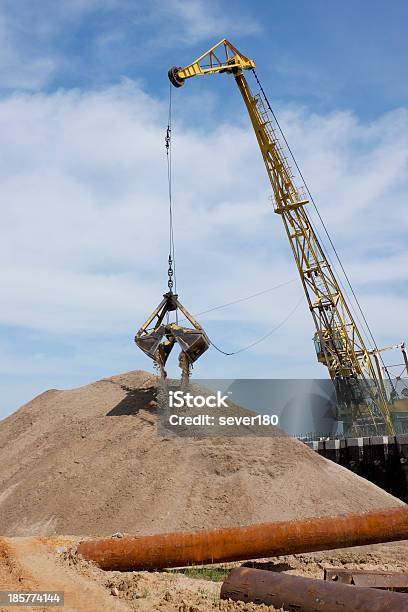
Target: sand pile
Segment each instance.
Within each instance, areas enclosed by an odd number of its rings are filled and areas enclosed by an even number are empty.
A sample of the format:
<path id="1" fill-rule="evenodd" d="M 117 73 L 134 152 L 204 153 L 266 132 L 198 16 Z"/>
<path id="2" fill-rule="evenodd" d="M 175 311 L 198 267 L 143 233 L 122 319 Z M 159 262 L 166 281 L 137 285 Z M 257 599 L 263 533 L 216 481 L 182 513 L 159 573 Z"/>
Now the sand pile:
<path id="1" fill-rule="evenodd" d="M 393 507 L 402 503 L 367 481 L 321 457 L 299 442 L 288 437 L 238 438 L 219 437 L 200 439 L 159 436 L 156 426 L 156 408 L 154 404 L 155 378 L 148 373 L 136 371 L 106 379 L 69 391 L 50 390 L 37 397 L 0 423 L 0 534 L 5 535 L 36 535 L 60 533 L 84 535 L 107 535 L 118 531 L 138 534 L 239 525 L 257 522 L 288 519 Z"/>

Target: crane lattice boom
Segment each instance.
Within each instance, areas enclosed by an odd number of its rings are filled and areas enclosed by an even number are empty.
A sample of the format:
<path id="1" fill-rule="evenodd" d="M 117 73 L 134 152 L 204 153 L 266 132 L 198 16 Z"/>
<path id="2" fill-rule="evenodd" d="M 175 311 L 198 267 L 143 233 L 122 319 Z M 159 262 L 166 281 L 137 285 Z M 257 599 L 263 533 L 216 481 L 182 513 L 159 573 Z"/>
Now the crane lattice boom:
<path id="1" fill-rule="evenodd" d="M 368 349 L 357 326 L 340 286 L 310 220 L 306 208 L 309 202 L 303 189 L 298 188 L 278 138 L 269 106 L 260 94 L 254 96 L 242 71 L 255 69 L 255 62 L 241 54 L 228 40 L 224 39 L 187 67 L 170 69 L 169 78 L 175 87 L 181 87 L 186 79 L 199 75 L 226 73 L 233 74 L 248 111 L 273 191 L 275 213 L 280 215 L 290 244 L 316 330 L 314 339 L 318 360 L 326 366 L 343 399 L 354 406 L 353 422 L 369 416 L 375 429 L 378 422 L 382 420 L 388 433 L 394 432 L 383 387 L 379 380 Z"/>

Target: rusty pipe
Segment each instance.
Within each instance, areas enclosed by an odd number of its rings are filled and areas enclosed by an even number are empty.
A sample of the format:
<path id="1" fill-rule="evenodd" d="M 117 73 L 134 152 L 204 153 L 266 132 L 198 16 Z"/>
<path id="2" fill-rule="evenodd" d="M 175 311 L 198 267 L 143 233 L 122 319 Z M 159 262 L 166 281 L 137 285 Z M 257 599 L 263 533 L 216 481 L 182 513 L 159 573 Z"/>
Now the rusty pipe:
<path id="1" fill-rule="evenodd" d="M 143 570 L 185 566 L 192 564 L 203 564 L 254 559 L 297 553 L 301 553 L 408 539 L 408 506 L 384 511 L 314 518 L 304 520 L 258 524 L 246 526 L 194 532 L 184 532 L 155 535 L 84 541 L 78 546 L 78 553 L 88 560 L 93 560 L 100 568 L 108 570 Z"/>
<path id="2" fill-rule="evenodd" d="M 283 608 L 287 610 L 297 609 L 303 612 L 355 612 L 400 612 L 408 610 L 408 595 L 364 587 L 360 587 L 284 574 L 276 572 L 246 568 L 241 567 L 233 569 L 223 584 L 221 590 L 221 599 L 231 599 L 235 601 L 252 602 L 259 604 L 273 605 L 277 609 Z"/>

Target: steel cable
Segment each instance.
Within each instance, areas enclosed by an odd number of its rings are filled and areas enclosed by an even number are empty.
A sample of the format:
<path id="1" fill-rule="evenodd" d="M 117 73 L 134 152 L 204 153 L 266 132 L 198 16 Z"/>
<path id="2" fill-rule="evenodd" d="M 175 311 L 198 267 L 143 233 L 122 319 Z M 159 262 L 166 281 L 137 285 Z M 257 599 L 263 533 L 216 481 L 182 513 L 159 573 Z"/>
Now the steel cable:
<path id="1" fill-rule="evenodd" d="M 235 355 L 243 352 L 255 346 L 268 338 L 286 323 L 296 311 L 300 305 L 304 298 L 303 293 L 295 306 L 283 320 L 276 326 L 266 334 L 260 338 L 246 346 L 235 351 L 231 352 L 227 352 L 221 349 L 210 340 L 210 344 L 219 352 L 227 356 Z"/>

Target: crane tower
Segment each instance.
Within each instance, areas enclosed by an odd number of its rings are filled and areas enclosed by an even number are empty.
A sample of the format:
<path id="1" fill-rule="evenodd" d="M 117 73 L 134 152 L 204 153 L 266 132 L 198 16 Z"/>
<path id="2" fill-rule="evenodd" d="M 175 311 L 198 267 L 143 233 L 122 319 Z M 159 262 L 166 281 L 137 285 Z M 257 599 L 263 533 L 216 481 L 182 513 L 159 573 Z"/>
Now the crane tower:
<path id="1" fill-rule="evenodd" d="M 191 64 L 182 68 L 174 67 L 169 70 L 170 81 L 176 87 L 181 87 L 187 79 L 196 76 L 223 73 L 233 75 L 248 112 L 263 159 L 273 192 L 274 210 L 281 218 L 298 271 L 315 328 L 314 342 L 318 361 L 326 366 L 335 385 L 338 401 L 339 419 L 343 420 L 347 433 L 359 433 L 363 431 L 371 433 L 393 433 L 393 424 L 390 415 L 386 390 L 377 370 L 378 351 L 370 351 L 367 347 L 332 266 L 317 235 L 308 212 L 310 200 L 304 187 L 298 187 L 279 138 L 274 114 L 262 89 L 260 94 L 253 95 L 243 72 L 251 69 L 255 74 L 255 62 L 241 53 L 227 40 L 223 39 Z"/>

